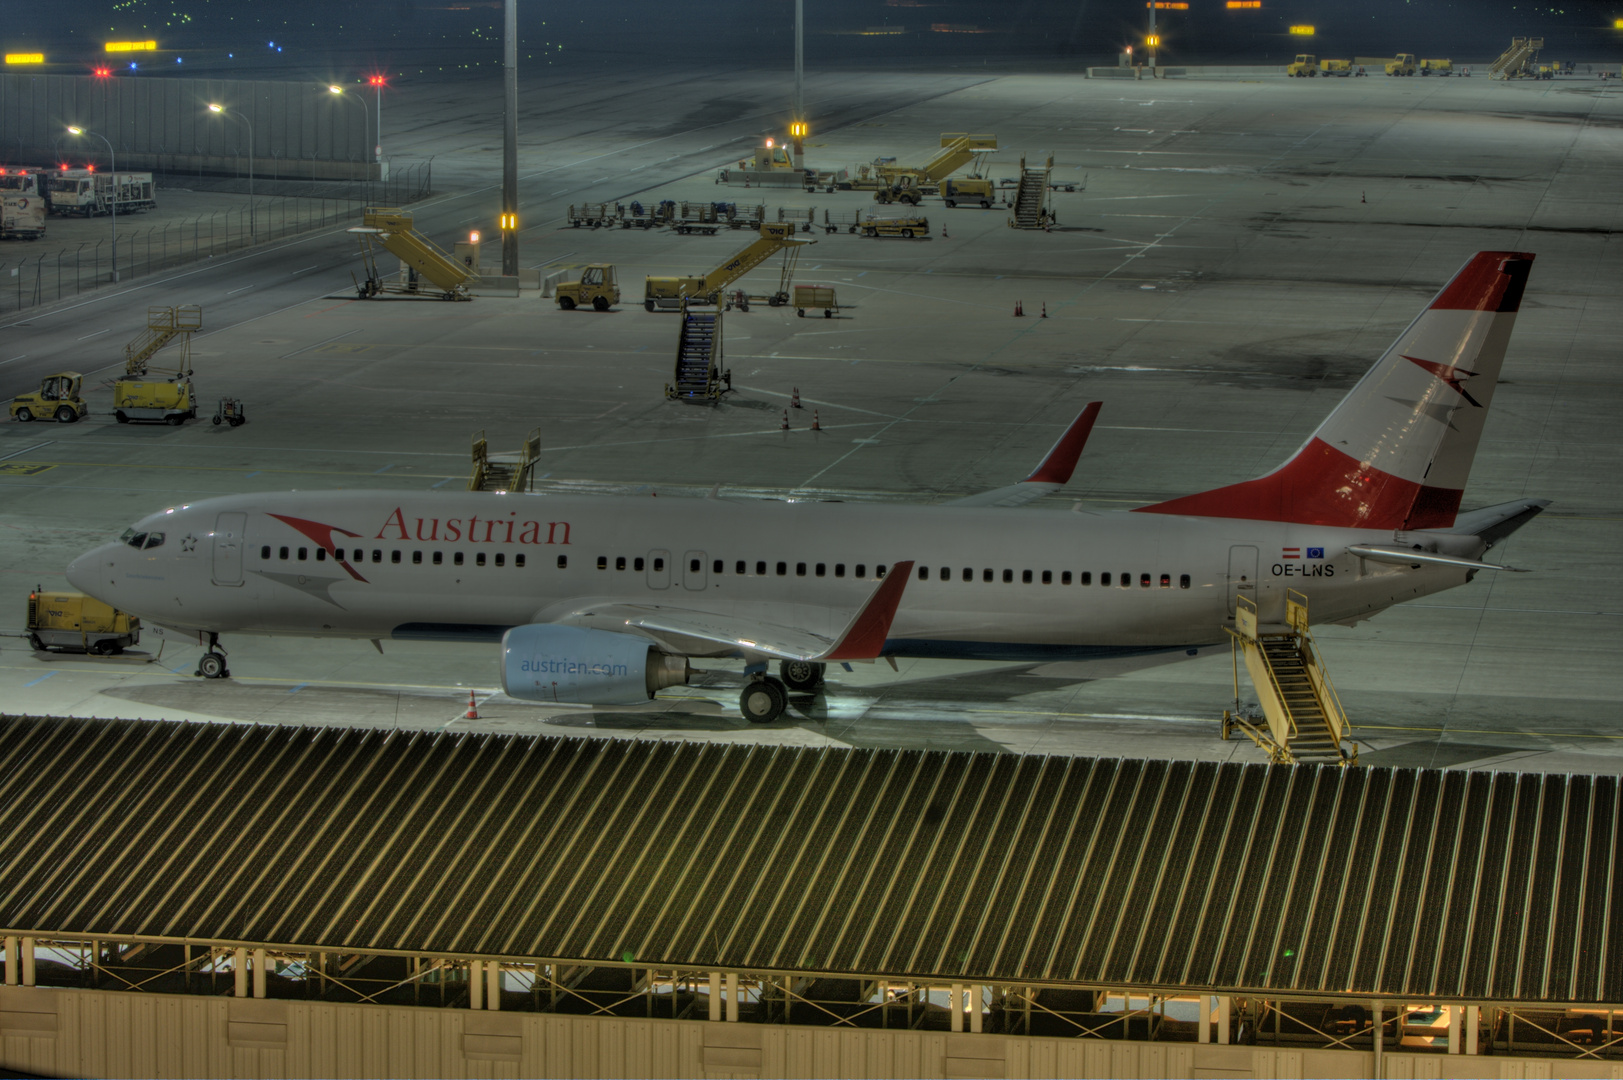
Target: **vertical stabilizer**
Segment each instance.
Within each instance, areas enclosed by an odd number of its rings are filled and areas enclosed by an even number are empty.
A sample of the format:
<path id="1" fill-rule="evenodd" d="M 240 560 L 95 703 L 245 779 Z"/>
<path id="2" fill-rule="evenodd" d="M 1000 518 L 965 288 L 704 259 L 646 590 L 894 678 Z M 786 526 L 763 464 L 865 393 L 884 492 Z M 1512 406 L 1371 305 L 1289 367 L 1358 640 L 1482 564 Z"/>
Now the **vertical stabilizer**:
<path id="1" fill-rule="evenodd" d="M 1405 529 L 1445 528 L 1454 524 L 1534 255 L 1516 252 L 1480 252 L 1467 263 L 1349 393 L 1289 461 L 1271 473 L 1255 479 L 1141 508 L 1140 512 L 1281 521 L 1329 526 Z"/>

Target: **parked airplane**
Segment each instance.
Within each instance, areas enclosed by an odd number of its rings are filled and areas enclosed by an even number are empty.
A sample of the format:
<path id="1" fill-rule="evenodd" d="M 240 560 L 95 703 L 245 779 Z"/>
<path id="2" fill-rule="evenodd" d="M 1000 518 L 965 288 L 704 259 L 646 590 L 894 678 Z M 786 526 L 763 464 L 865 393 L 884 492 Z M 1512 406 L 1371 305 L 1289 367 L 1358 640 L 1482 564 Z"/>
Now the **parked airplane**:
<path id="1" fill-rule="evenodd" d="M 1282 621 L 1286 587 L 1306 593 L 1315 621 L 1353 623 L 1406 600 L 1462 585 L 1487 568 L 1482 555 L 1547 505 L 1532 498 L 1459 514 L 1461 500 L 1534 255 L 1484 251 L 1470 260 L 1287 462 L 1266 476 L 1130 511 L 1033 514 L 1011 522 L 1009 509 L 1058 490 L 1068 481 L 1100 407 L 1089 404 L 1034 473 L 1013 485 L 936 506 L 440 492 L 348 491 L 231 496 L 166 508 L 71 563 L 68 580 L 96 598 L 207 643 L 198 673 L 213 678 L 229 675 L 218 635 L 240 633 L 500 642 L 502 688 L 515 699 L 580 704 L 631 704 L 689 679 L 689 658 L 741 657 L 747 664 L 740 711 L 751 721 L 769 722 L 784 714 L 788 690 L 815 691 L 828 662 L 921 657 L 1040 661 L 1183 650 L 1220 642 L 1240 596 L 1258 605 L 1263 622 Z"/>

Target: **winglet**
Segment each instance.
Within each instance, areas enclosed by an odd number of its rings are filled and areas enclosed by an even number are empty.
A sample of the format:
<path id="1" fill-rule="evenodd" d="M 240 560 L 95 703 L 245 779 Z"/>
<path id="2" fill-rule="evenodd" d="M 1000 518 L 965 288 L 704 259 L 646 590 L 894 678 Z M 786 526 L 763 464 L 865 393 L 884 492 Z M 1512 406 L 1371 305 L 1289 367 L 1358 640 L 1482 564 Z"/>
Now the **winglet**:
<path id="1" fill-rule="evenodd" d="M 1023 483 L 1049 483 L 1064 486 L 1070 479 L 1100 411 L 1103 402 L 1095 401 L 1087 405 L 1056 443 L 1035 471 Z"/>
<path id="2" fill-rule="evenodd" d="M 836 661 L 847 660 L 872 660 L 880 655 L 904 591 L 915 564 L 911 559 L 895 564 L 864 606 L 850 622 L 841 636 L 828 653 L 815 659 Z"/>

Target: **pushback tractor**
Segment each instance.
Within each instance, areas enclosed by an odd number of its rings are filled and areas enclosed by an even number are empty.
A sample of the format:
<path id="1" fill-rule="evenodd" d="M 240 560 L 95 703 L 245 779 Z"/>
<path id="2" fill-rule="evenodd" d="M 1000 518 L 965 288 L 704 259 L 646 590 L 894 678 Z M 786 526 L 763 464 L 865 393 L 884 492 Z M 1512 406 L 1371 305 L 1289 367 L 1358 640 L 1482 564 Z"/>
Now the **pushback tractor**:
<path id="1" fill-rule="evenodd" d="M 83 375 L 76 372 L 62 372 L 43 378 L 39 391 L 15 397 L 10 405 L 10 416 L 21 422 L 49 419 L 64 423 L 76 422 L 88 412 L 88 406 L 80 393 Z"/>

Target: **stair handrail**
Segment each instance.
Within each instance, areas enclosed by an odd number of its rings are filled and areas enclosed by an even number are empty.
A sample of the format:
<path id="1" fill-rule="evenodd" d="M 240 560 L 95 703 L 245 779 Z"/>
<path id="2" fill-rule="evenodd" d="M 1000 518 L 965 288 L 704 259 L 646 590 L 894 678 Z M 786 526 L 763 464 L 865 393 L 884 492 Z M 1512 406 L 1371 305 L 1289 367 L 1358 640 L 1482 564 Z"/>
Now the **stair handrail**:
<path id="1" fill-rule="evenodd" d="M 482 490 L 489 469 L 488 444 L 483 429 L 473 435 L 471 454 L 473 468 L 468 488 L 469 492 Z"/>
<path id="2" fill-rule="evenodd" d="M 1236 595 L 1235 629 L 1229 632 L 1255 646 L 1269 680 L 1270 688 L 1282 711 L 1289 727 L 1286 737 L 1287 741 L 1299 731 L 1297 722 L 1273 666 L 1261 644 L 1259 612 L 1256 603 L 1247 597 Z"/>
<path id="3" fill-rule="evenodd" d="M 1330 727 L 1338 749 L 1352 726 L 1331 680 L 1327 669 L 1319 658 L 1317 646 L 1309 625 L 1307 596 L 1295 589 L 1287 589 L 1287 622 L 1302 641 L 1309 679 L 1314 685 L 1321 709 Z"/>

